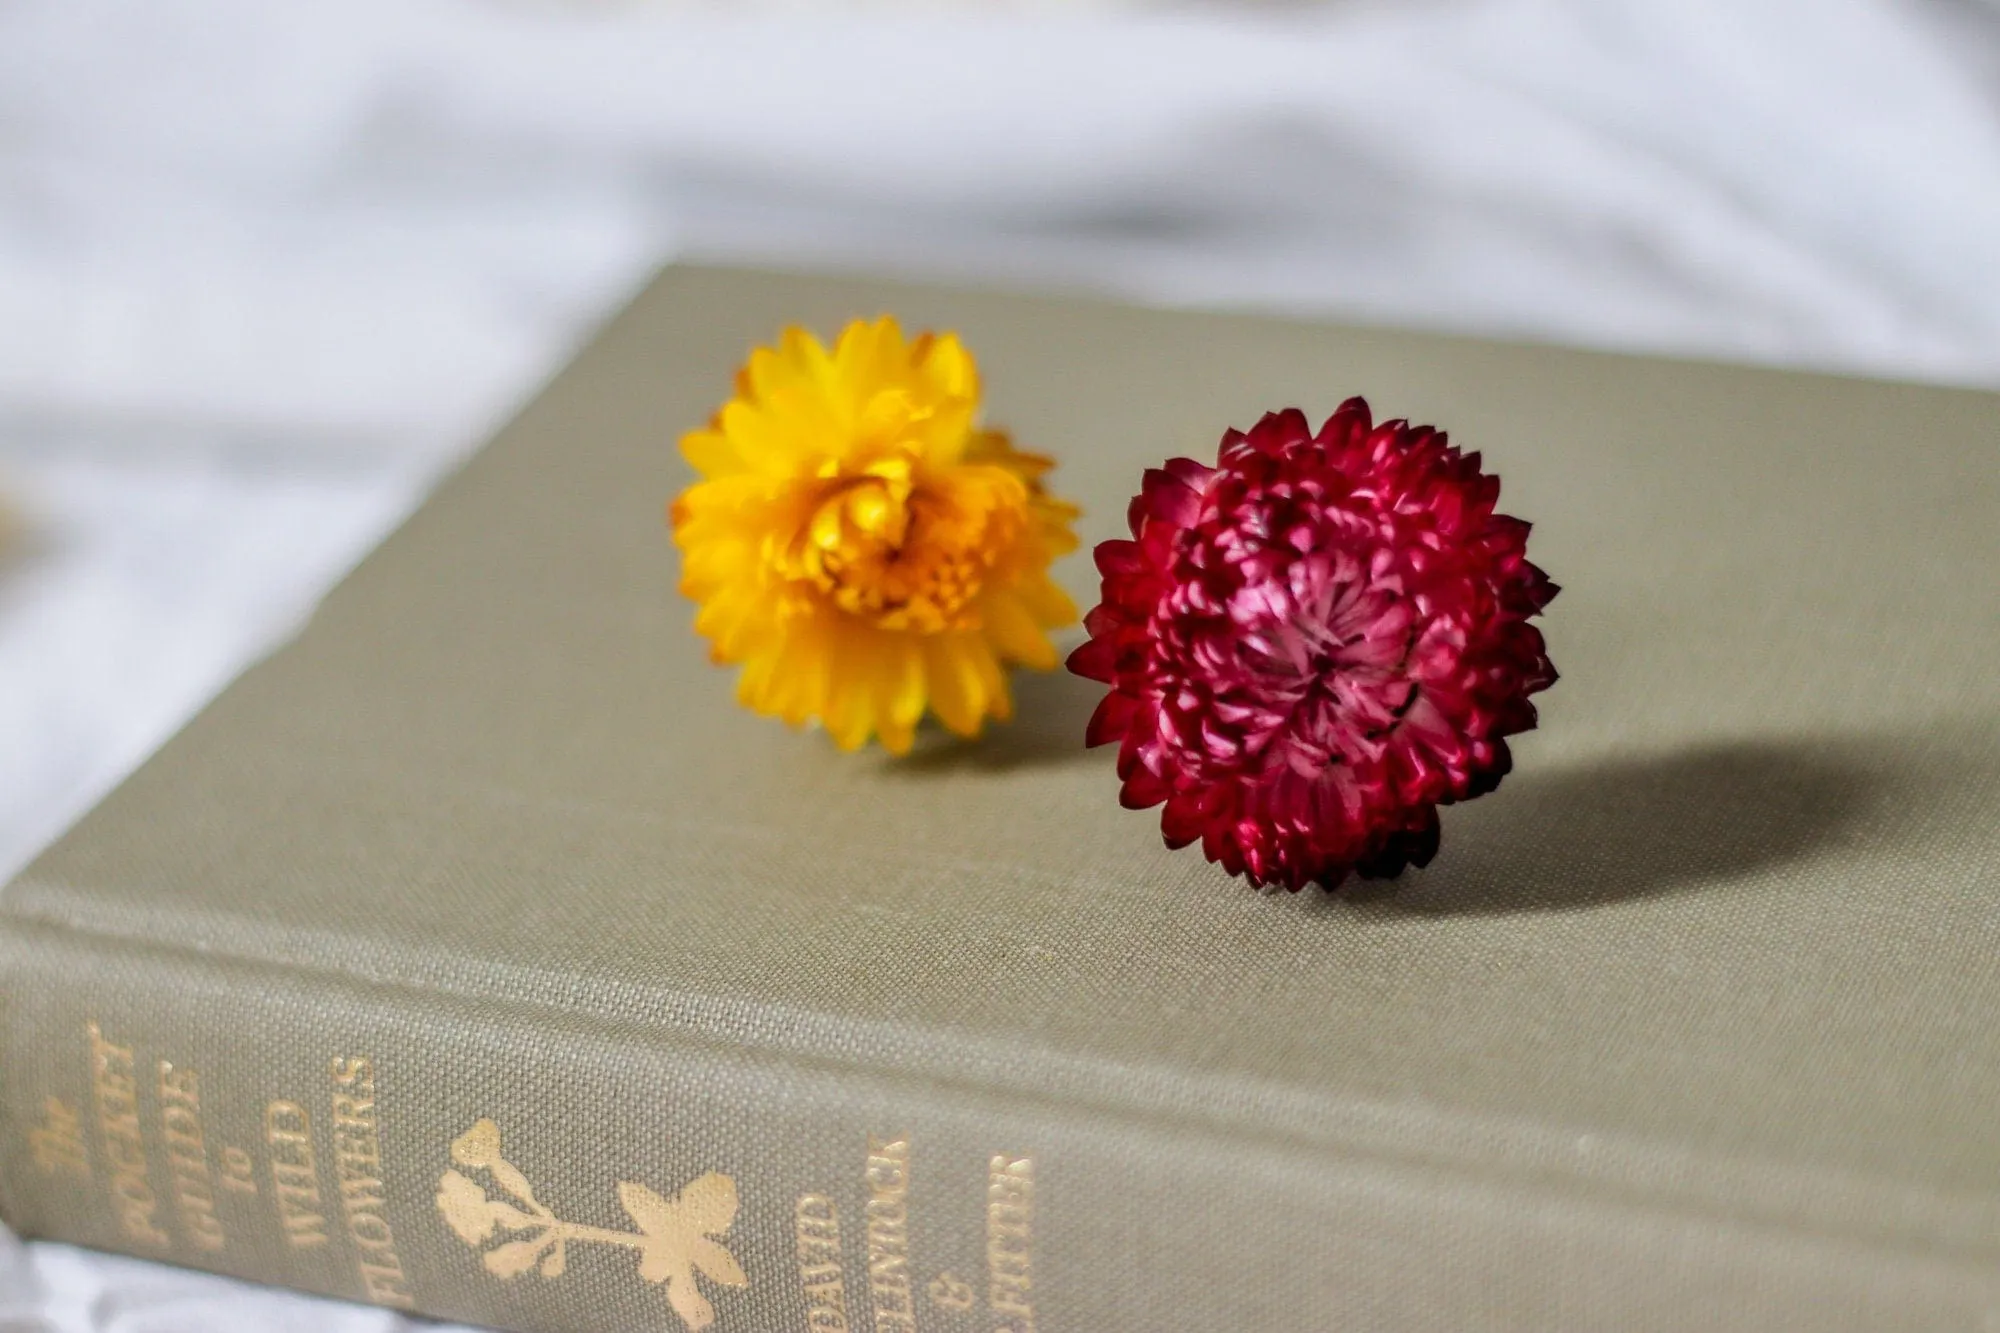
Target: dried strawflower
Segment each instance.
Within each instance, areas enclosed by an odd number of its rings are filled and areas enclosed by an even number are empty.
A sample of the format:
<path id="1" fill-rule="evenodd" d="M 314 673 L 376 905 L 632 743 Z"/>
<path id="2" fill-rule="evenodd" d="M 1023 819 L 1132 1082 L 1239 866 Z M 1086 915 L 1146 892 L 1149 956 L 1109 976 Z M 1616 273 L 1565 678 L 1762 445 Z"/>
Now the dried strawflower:
<path id="1" fill-rule="evenodd" d="M 681 450 L 702 476 L 673 502 L 670 521 L 684 558 L 682 590 L 701 604 L 695 623 L 718 663 L 743 663 L 736 695 L 746 706 L 798 726 L 817 719 L 842 749 L 857 749 L 876 734 L 888 751 L 906 753 L 927 706 L 955 734 L 976 736 L 987 719 L 1012 715 L 1005 664 L 1052 670 L 1060 659 L 1046 631 L 1075 622 L 1076 606 L 1048 576 L 1050 562 L 1076 545 L 1070 526 L 1078 511 L 1046 493 L 1040 480 L 1053 461 L 1014 449 L 1006 433 L 978 426 L 979 380 L 973 357 L 951 333 L 906 339 L 893 318 L 850 323 L 830 352 L 807 331 L 790 327 L 776 348 L 757 348 L 737 377 L 737 393 L 704 428 L 685 435 Z"/>
<path id="2" fill-rule="evenodd" d="M 1529 524 L 1493 511 L 1500 484 L 1432 428 L 1372 422 L 1365 401 L 1348 400 L 1315 435 L 1298 409 L 1269 414 L 1248 433 L 1227 432 L 1214 469 L 1184 458 L 1148 472 L 1129 512 L 1133 539 L 1101 542 L 1102 603 L 1085 619 L 1091 638 L 1069 657 L 1070 670 L 1113 687 L 1088 724 L 1087 744 L 1120 743 L 1121 802 L 1134 810 L 1163 803 L 1162 828 L 1169 847 L 1200 841 L 1208 858 L 1260 885 L 1336 887 L 1351 873 L 1380 878 L 1429 861 L 1439 842 L 1437 806 L 1492 791 L 1512 764 L 1504 737 L 1536 726 L 1531 695 L 1556 681 L 1540 632 L 1528 622 L 1558 590 L 1524 554 Z"/>

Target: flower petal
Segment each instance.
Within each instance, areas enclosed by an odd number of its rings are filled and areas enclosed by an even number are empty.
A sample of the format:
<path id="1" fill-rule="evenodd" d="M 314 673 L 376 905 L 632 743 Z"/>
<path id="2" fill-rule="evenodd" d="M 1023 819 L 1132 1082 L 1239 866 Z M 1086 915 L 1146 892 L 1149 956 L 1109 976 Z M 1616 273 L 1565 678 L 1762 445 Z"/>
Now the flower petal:
<path id="1" fill-rule="evenodd" d="M 969 738 L 979 734 L 986 714 L 988 701 L 980 669 L 974 658 L 991 652 L 977 635 L 952 634 L 931 637 L 924 644 L 926 678 L 931 706 L 945 726 L 958 735 Z"/>
<path id="2" fill-rule="evenodd" d="M 983 600 L 980 610 L 987 637 L 1004 656 L 1035 669 L 1048 670 L 1057 666 L 1060 660 L 1053 644 L 1046 636 L 1037 620 L 1011 591 L 996 591 Z"/>

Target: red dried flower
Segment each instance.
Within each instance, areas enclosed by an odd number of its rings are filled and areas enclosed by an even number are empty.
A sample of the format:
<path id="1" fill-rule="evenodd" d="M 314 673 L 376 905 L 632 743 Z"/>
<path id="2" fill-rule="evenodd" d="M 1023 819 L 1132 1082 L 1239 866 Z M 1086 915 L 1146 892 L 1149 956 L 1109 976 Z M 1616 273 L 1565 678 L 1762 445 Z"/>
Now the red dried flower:
<path id="1" fill-rule="evenodd" d="M 1069 657 L 1070 670 L 1113 687 L 1088 724 L 1087 745 L 1120 742 L 1121 803 L 1136 810 L 1165 802 L 1161 828 L 1171 848 L 1200 840 L 1208 858 L 1260 885 L 1336 887 L 1353 871 L 1372 879 L 1427 864 L 1439 845 L 1437 806 L 1492 791 L 1512 765 L 1505 737 L 1536 726 L 1531 696 L 1557 680 L 1540 631 L 1528 622 L 1559 590 L 1524 554 L 1530 524 L 1493 511 L 1500 483 L 1433 429 L 1395 420 L 1374 426 L 1366 402 L 1352 398 L 1314 434 L 1298 409 L 1268 414 L 1249 432 L 1228 431 L 1214 469 L 1184 458 L 1147 472 L 1128 513 L 1133 537 L 1096 546 L 1103 600 L 1085 620 L 1091 638 Z"/>

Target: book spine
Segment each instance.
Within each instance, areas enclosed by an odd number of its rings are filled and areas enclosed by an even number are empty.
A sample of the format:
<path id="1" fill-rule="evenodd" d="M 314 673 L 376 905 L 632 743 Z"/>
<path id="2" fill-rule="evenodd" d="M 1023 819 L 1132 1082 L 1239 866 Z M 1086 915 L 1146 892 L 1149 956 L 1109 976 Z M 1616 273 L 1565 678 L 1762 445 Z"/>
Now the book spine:
<path id="1" fill-rule="evenodd" d="M 689 1035 L 662 1009 L 595 1017 L 565 1008 L 562 978 L 518 982 L 519 999 L 498 1000 L 369 981 L 365 963 L 327 950 L 327 970 L 285 967 L 6 918 L 1 934 L 0 1205 L 17 1231 L 523 1333 L 717 1329 L 724 1333 L 1114 1333 L 1118 1330 L 1713 1328 L 1982 1328 L 2000 1305 L 2000 1280 L 1981 1264 L 1581 1193 L 1573 1188 L 1303 1147 L 1233 1125 L 1063 1102 L 1014 1088 L 1004 1067 L 975 1085 L 854 1067 L 835 1043 L 820 1059 L 765 1052 L 750 1028 L 782 1018 L 746 1011 L 742 1042 Z"/>

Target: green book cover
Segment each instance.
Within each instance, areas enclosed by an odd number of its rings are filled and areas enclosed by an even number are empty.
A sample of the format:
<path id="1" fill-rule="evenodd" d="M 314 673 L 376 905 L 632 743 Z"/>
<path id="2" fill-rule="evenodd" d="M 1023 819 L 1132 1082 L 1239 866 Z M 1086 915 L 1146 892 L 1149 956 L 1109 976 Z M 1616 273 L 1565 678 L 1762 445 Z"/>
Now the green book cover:
<path id="1" fill-rule="evenodd" d="M 831 278 L 671 269 L 330 597 L 297 640 L 252 669 L 0 897 L 0 1207 L 18 1230 L 510 1329 L 1090 1333 L 1135 1329 L 1994 1328 L 2000 1305 L 2000 399 L 1976 393 L 1418 335 Z M 1434 865 L 1352 895 L 1258 895 L 1118 806 L 1111 755 L 1080 743 L 1101 687 L 1064 674 L 1017 676 L 1018 720 L 971 744 L 928 735 L 909 758 L 856 754 L 740 710 L 692 627 L 662 509 L 690 477 L 674 443 L 725 399 L 744 353 L 796 322 L 821 332 L 887 311 L 912 328 L 956 328 L 981 361 L 988 419 L 1059 462 L 1054 487 L 1082 504 L 1084 546 L 1120 532 L 1140 471 L 1290 404 L 1318 419 L 1358 392 L 1383 416 L 1438 424 L 1505 478 L 1501 507 L 1536 523 L 1531 553 L 1566 589 L 1542 622 L 1562 677 L 1497 794 L 1448 811 Z M 1082 553 L 1056 571 L 1081 605 L 1096 601 Z"/>

